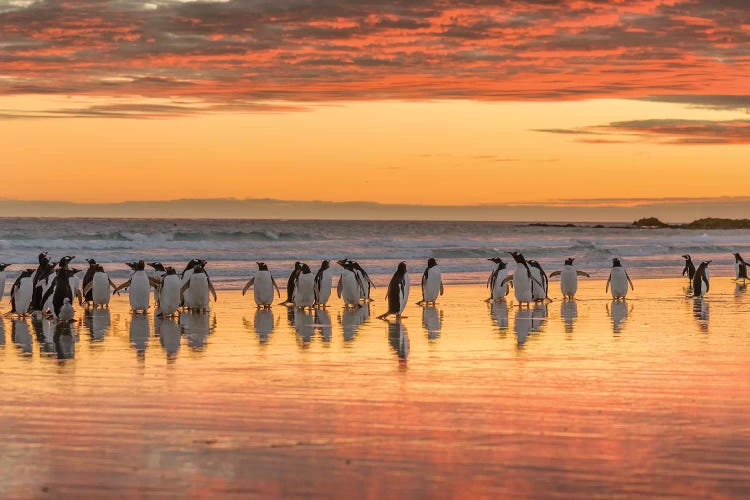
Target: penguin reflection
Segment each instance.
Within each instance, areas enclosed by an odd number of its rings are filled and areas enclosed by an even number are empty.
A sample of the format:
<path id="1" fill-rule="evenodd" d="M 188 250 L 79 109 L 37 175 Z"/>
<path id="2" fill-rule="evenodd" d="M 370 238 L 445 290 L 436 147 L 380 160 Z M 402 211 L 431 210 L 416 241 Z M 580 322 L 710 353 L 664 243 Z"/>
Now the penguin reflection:
<path id="1" fill-rule="evenodd" d="M 560 314 L 563 321 L 564 331 L 568 334 L 573 333 L 574 329 L 574 325 L 578 315 L 577 301 L 574 299 L 563 299 L 560 308 Z"/>
<path id="2" fill-rule="evenodd" d="M 54 338 L 54 326 L 52 320 L 47 319 L 40 315 L 32 315 L 31 320 L 31 325 L 39 347 L 40 354 L 47 355 L 51 355 L 56 354 L 56 351 L 53 336 Z"/>
<path id="3" fill-rule="evenodd" d="M 131 312 L 129 330 L 130 342 L 140 358 L 144 355 L 147 348 L 150 337 L 150 327 L 148 317 L 146 314 Z"/>
<path id="4" fill-rule="evenodd" d="M 735 288 L 735 296 L 740 296 L 746 292 L 747 288 L 747 283 L 741 283 L 737 282 Z"/>
<path id="5" fill-rule="evenodd" d="M 705 298 L 695 297 L 693 303 L 693 315 L 699 323 L 699 326 L 702 331 L 708 331 L 709 311 L 709 304 Z"/>
<path id="6" fill-rule="evenodd" d="M 547 304 L 542 302 L 536 302 L 532 310 L 532 319 L 531 332 L 541 332 L 546 323 L 547 318 L 548 314 L 547 308 Z"/>
<path id="7" fill-rule="evenodd" d="M 492 317 L 493 317 L 501 333 L 506 333 L 509 327 L 508 310 L 508 305 L 506 301 L 502 301 L 500 302 L 492 303 L 490 308 Z"/>
<path id="8" fill-rule="evenodd" d="M 94 308 L 86 311 L 84 318 L 84 325 L 88 327 L 92 341 L 102 341 L 110 329 L 111 323 L 111 316 L 109 308 Z"/>
<path id="9" fill-rule="evenodd" d="M 328 310 L 324 309 L 319 309 L 315 311 L 315 321 L 317 329 L 320 331 L 322 338 L 325 343 L 330 342 L 332 335 L 332 324 L 330 314 Z"/>
<path id="10" fill-rule="evenodd" d="M 57 322 L 55 326 L 53 339 L 58 359 L 73 359 L 75 356 L 75 345 L 76 339 L 70 323 L 64 321 L 62 322 Z"/>
<path id="11" fill-rule="evenodd" d="M 370 302 L 365 302 L 358 308 L 345 307 L 339 314 L 338 319 L 342 327 L 344 341 L 349 342 L 353 340 L 361 326 L 369 319 L 370 313 Z"/>
<path id="12" fill-rule="evenodd" d="M 267 342 L 275 327 L 276 319 L 272 310 L 267 308 L 259 308 L 261 309 L 256 309 L 253 320 L 252 329 L 257 336 L 259 343 L 263 344 Z"/>
<path id="13" fill-rule="evenodd" d="M 389 343 L 396 353 L 400 361 L 404 361 L 408 358 L 410 345 L 407 330 L 405 326 L 399 318 L 395 320 L 389 320 L 387 328 Z"/>
<path id="14" fill-rule="evenodd" d="M 438 309 L 433 305 L 424 305 L 422 312 L 422 323 L 429 340 L 435 340 L 440 337 L 443 317 L 443 311 Z"/>
<path id="15" fill-rule="evenodd" d="M 216 320 L 215 313 L 208 311 L 191 311 L 180 313 L 179 322 L 183 327 L 185 336 L 187 337 L 188 345 L 192 350 L 201 350 L 205 349 L 208 336 L 212 333 L 216 326 Z"/>
<path id="16" fill-rule="evenodd" d="M 155 332 L 158 336 L 161 344 L 167 355 L 167 359 L 171 360 L 176 359 L 181 343 L 181 337 L 182 329 L 178 322 L 174 317 L 169 316 L 167 317 L 159 316 L 154 319 L 154 324 Z"/>
<path id="17" fill-rule="evenodd" d="M 514 330 L 517 340 L 517 344 L 520 348 L 527 341 L 529 333 L 532 329 L 532 310 L 527 308 L 521 308 L 516 311 L 514 319 Z"/>
<path id="18" fill-rule="evenodd" d="M 613 299 L 611 303 L 607 308 L 608 314 L 611 318 L 614 334 L 619 334 L 622 330 L 623 324 L 632 310 L 632 308 L 629 309 L 627 300 Z"/>
<path id="19" fill-rule="evenodd" d="M 12 341 L 20 349 L 22 354 L 29 355 L 32 353 L 32 344 L 33 340 L 28 323 L 25 319 L 12 319 Z"/>
<path id="20" fill-rule="evenodd" d="M 309 344 L 315 332 L 315 320 L 313 310 L 293 308 L 294 314 L 294 325 L 295 331 L 301 341 L 305 345 Z"/>
<path id="21" fill-rule="evenodd" d="M 2 317 L 0 317 L 0 347 L 4 347 L 6 342 L 5 337 L 5 323 Z"/>

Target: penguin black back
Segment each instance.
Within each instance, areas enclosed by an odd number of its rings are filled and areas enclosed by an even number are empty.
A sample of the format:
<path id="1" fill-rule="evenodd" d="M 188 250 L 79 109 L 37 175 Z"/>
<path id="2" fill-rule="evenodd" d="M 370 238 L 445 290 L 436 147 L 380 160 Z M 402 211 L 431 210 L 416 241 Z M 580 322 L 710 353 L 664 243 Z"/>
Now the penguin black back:
<path id="1" fill-rule="evenodd" d="M 405 262 L 400 262 L 394 275 L 389 283 L 387 295 L 388 295 L 388 310 L 387 314 L 399 314 L 401 307 L 401 297 L 405 284 L 405 275 L 407 271 Z"/>
<path id="2" fill-rule="evenodd" d="M 696 269 L 689 254 L 681 255 L 685 260 L 685 266 L 682 272 L 683 276 L 687 275 L 688 279 L 692 281 L 695 275 Z"/>
<path id="3" fill-rule="evenodd" d="M 707 274 L 707 268 L 711 261 L 705 261 L 701 262 L 695 272 L 692 282 L 692 286 L 694 293 L 696 296 L 707 293 L 709 290 L 709 280 Z"/>
<path id="4" fill-rule="evenodd" d="M 94 275 L 99 267 L 95 259 L 86 259 L 89 265 L 89 267 L 86 271 L 82 280 L 82 288 L 86 291 L 88 284 L 92 282 Z M 93 299 L 93 290 L 90 286 L 83 299 L 88 302 Z"/>

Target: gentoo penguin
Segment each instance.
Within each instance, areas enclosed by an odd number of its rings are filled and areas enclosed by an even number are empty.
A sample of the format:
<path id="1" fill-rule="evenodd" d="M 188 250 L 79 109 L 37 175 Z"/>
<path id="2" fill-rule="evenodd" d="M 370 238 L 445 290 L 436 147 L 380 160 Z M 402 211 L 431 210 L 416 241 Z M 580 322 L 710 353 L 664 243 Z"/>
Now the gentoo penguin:
<path id="1" fill-rule="evenodd" d="M 30 307 L 33 291 L 33 281 L 34 269 L 26 269 L 19 274 L 12 287 L 10 292 L 11 300 L 11 309 L 10 313 L 21 315 L 27 315 L 30 311 Z"/>
<path id="2" fill-rule="evenodd" d="M 289 305 L 294 303 L 294 289 L 297 277 L 301 270 L 302 263 L 298 261 L 294 264 L 294 269 L 290 275 L 287 282 L 287 297 L 285 301 L 280 304 L 284 305 Z"/>
<path id="3" fill-rule="evenodd" d="M 72 303 L 74 293 L 70 283 L 70 279 L 71 275 L 79 271 L 70 269 L 67 265 L 76 257 L 72 256 L 65 256 L 59 262 L 55 280 L 53 285 L 45 293 L 42 299 L 42 303 L 45 304 L 48 298 L 52 296 L 52 307 L 55 317 L 59 317 L 60 312 L 66 298 Z"/>
<path id="4" fill-rule="evenodd" d="M 374 284 L 371 280 L 368 274 L 360 264 L 356 261 L 350 260 L 352 267 L 354 271 L 358 276 L 359 280 L 362 284 L 361 294 L 360 296 L 361 300 L 364 300 L 372 302 L 374 300 L 370 298 L 371 290 L 375 288 Z"/>
<path id="5" fill-rule="evenodd" d="M 360 298 L 364 291 L 364 285 L 352 265 L 351 261 L 344 259 L 336 262 L 343 268 L 337 286 L 337 293 L 338 297 L 343 298 L 346 307 L 359 307 Z"/>
<path id="6" fill-rule="evenodd" d="M 32 290 L 32 297 L 30 306 L 31 310 L 37 311 L 41 311 L 44 305 L 42 298 L 47 290 L 54 280 L 52 277 L 56 264 L 52 264 L 47 252 L 43 252 L 38 255 L 38 267 L 34 272 L 32 278 L 33 287 Z"/>
<path id="7" fill-rule="evenodd" d="M 628 290 L 628 283 L 630 285 L 631 290 L 634 290 L 633 284 L 626 271 L 618 258 L 613 258 L 613 262 L 610 275 L 609 275 L 605 289 L 605 293 L 611 287 L 611 294 L 614 299 L 623 299 L 626 297 Z"/>
<path id="8" fill-rule="evenodd" d="M 112 281 L 104 270 L 102 265 L 96 263 L 95 267 L 95 271 L 90 282 L 84 287 L 83 291 L 84 297 L 89 297 L 88 300 L 92 302 L 95 308 L 98 306 L 107 306 L 110 301 L 110 288 L 114 291 L 117 287 Z"/>
<path id="9" fill-rule="evenodd" d="M 548 277 L 552 278 L 560 275 L 560 285 L 563 298 L 568 299 L 573 299 L 577 291 L 578 281 L 578 276 L 591 277 L 588 273 L 576 269 L 573 263 L 576 258 L 567 258 L 564 263 L 562 270 L 552 272 Z"/>
<path id="10" fill-rule="evenodd" d="M 208 311 L 210 299 L 209 292 L 213 297 L 215 303 L 217 299 L 215 290 L 205 269 L 206 260 L 202 262 L 193 268 L 193 272 L 187 283 L 182 286 L 181 291 L 184 295 L 190 289 L 190 293 L 184 304 L 190 309 L 196 311 Z"/>
<path id="11" fill-rule="evenodd" d="M 95 274 L 96 274 L 98 265 L 95 259 L 86 259 L 89 266 L 85 273 L 83 277 L 81 286 L 84 290 L 88 290 L 88 292 L 84 292 L 84 301 L 88 303 L 93 301 L 93 286 L 88 286 L 91 284 Z M 107 297 L 109 294 L 107 291 Z"/>
<path id="12" fill-rule="evenodd" d="M 131 309 L 134 313 L 139 312 L 146 313 L 150 305 L 150 289 L 151 283 L 145 269 L 145 261 L 139 260 L 135 266 L 135 270 L 131 277 L 125 282 L 119 285 L 113 292 L 113 294 L 119 291 L 127 288 L 129 293 L 129 301 Z"/>
<path id="13" fill-rule="evenodd" d="M 156 280 L 161 281 L 161 279 L 166 273 L 166 269 L 164 265 L 160 262 L 152 262 L 146 264 L 154 270 L 153 276 Z M 153 291 L 153 298 L 158 307 L 159 301 L 159 288 L 155 287 Z"/>
<path id="14" fill-rule="evenodd" d="M 388 311 L 378 317 L 378 319 L 384 319 L 390 315 L 395 315 L 399 319 L 407 303 L 409 292 L 409 278 L 405 262 L 400 262 L 396 271 L 390 281 L 387 292 L 386 297 L 388 304 Z"/>
<path id="15" fill-rule="evenodd" d="M 744 281 L 750 279 L 748 276 L 748 265 L 739 253 L 734 253 L 735 261 L 734 267 L 735 271 L 735 279 Z"/>
<path id="16" fill-rule="evenodd" d="M 685 264 L 684 268 L 682 272 L 682 276 L 687 276 L 688 280 L 692 283 L 696 269 L 689 254 L 681 255 L 685 260 Z"/>
<path id="17" fill-rule="evenodd" d="M 307 264 L 302 264 L 301 267 L 300 272 L 297 276 L 294 287 L 294 306 L 301 309 L 308 308 L 312 308 L 315 302 L 314 282 L 315 278 Z"/>
<path id="18" fill-rule="evenodd" d="M 58 315 L 58 321 L 69 322 L 73 321 L 75 313 L 69 298 L 65 297 L 62 306 Z"/>
<path id="19" fill-rule="evenodd" d="M 195 266 L 199 265 L 202 261 L 193 257 L 187 264 L 185 268 L 180 275 L 181 283 L 182 288 L 189 280 L 194 270 Z M 183 296 L 181 300 L 181 305 L 186 305 L 189 298 L 189 289 Z"/>
<path id="20" fill-rule="evenodd" d="M 159 307 L 159 316 L 170 317 L 175 315 L 179 309 L 180 301 L 181 281 L 174 268 L 170 267 L 165 267 L 165 273 L 161 278 L 158 285 Z"/>
<path id="21" fill-rule="evenodd" d="M 491 294 L 490 298 L 485 301 L 487 302 L 497 302 L 505 299 L 509 291 L 509 284 L 504 281 L 508 276 L 507 266 L 500 257 L 494 257 L 487 260 L 495 263 L 497 266 L 490 275 L 487 282 L 487 286 L 490 288 Z"/>
<path id="22" fill-rule="evenodd" d="M 695 297 L 703 297 L 709 290 L 709 275 L 708 266 L 711 262 L 710 260 L 701 262 L 695 272 L 692 283 L 693 295 Z"/>
<path id="23" fill-rule="evenodd" d="M 429 305 L 434 305 L 439 295 L 443 295 L 444 289 L 441 272 L 440 268 L 434 258 L 429 258 L 428 260 L 427 267 L 423 273 L 421 282 L 422 294 L 422 300 L 416 304 L 420 305 L 424 304 Z"/>
<path id="24" fill-rule="evenodd" d="M 83 305 L 84 301 L 82 290 L 82 283 L 81 279 L 78 275 L 81 271 L 77 269 L 69 271 L 69 283 L 74 295 L 78 300 L 79 305 Z"/>
<path id="25" fill-rule="evenodd" d="M 543 284 L 534 278 L 527 262 L 524 257 L 520 252 L 515 251 L 509 252 L 516 262 L 516 268 L 513 274 L 505 278 L 502 284 L 512 281 L 514 289 L 515 296 L 520 305 L 524 303 L 528 305 L 533 301 L 532 286 L 532 282 L 543 288 Z"/>
<path id="26" fill-rule="evenodd" d="M 315 304 L 316 306 L 325 308 L 331 294 L 332 286 L 333 270 L 330 266 L 330 263 L 327 259 L 321 262 L 321 266 L 315 276 L 314 282 Z"/>
<path id="27" fill-rule="evenodd" d="M 539 263 L 534 260 L 527 260 L 533 278 L 532 285 L 532 296 L 535 301 L 540 300 L 548 299 L 548 278 L 545 272 Z"/>
<path id="28" fill-rule="evenodd" d="M 271 307 L 274 299 L 274 287 L 278 296 L 280 297 L 279 288 L 266 264 L 262 262 L 256 262 L 258 269 L 253 278 L 250 279 L 243 288 L 242 295 L 244 295 L 250 288 L 254 286 L 254 299 L 258 309 L 262 308 L 266 309 Z"/>
<path id="29" fill-rule="evenodd" d="M 4 295 L 6 279 L 6 270 L 10 265 L 11 264 L 0 263 L 0 302 L 1 302 Z"/>

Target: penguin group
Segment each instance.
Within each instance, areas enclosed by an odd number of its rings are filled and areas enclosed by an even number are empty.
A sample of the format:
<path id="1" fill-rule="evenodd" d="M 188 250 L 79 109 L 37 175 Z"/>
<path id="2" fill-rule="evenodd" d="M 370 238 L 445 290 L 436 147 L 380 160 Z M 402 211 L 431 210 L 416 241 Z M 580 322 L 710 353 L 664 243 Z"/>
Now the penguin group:
<path id="1" fill-rule="evenodd" d="M 216 303 L 217 295 L 206 268 L 208 261 L 195 258 L 190 260 L 181 272 L 160 262 L 147 263 L 143 260 L 125 263 L 131 271 L 127 280 L 117 286 L 102 265 L 91 259 L 86 260 L 88 267 L 85 272 L 72 266 L 75 256 L 64 256 L 54 262 L 45 251 L 38 255 L 36 268 L 22 269 L 10 289 L 11 314 L 22 316 L 39 314 L 65 322 L 74 321 L 74 305 L 107 308 L 111 297 L 127 289 L 131 311 L 144 314 L 150 309 L 152 295 L 157 316 L 173 317 L 181 310 L 208 311 L 212 299 Z M 367 271 L 355 260 L 344 258 L 334 262 L 340 267 L 338 273 L 331 265 L 331 261 L 323 260 L 315 273 L 307 263 L 297 261 L 287 281 L 285 301 L 279 303 L 300 310 L 325 309 L 331 297 L 337 273 L 336 293 L 347 309 L 359 309 L 365 303 L 373 301 L 372 292 L 376 288 Z M 499 256 L 487 259 L 495 265 L 486 282 L 490 292 L 486 302 L 504 303 L 512 290 L 518 306 L 549 301 L 549 281 L 559 277 L 563 300 L 575 300 L 579 277 L 590 277 L 590 273 L 577 269 L 574 257 L 567 257 L 560 269 L 547 274 L 538 261 L 526 259 L 520 251 L 510 251 L 514 264 L 512 268 Z M 410 281 L 406 263 L 400 262 L 390 280 L 385 295 L 387 310 L 377 318 L 385 319 L 391 316 L 401 318 L 409 299 Z M 281 298 L 281 292 L 268 266 L 263 262 L 257 262 L 257 270 L 242 289 L 243 296 L 252 288 L 258 310 L 271 308 L 276 297 Z M 429 258 L 421 278 L 421 298 L 417 305 L 433 306 L 445 291 L 441 269 L 435 258 Z M 709 290 L 709 260 L 700 262 L 696 268 L 689 254 L 685 254 L 682 275 L 689 280 L 688 291 L 695 297 L 703 297 Z M 635 286 L 619 258 L 613 258 L 605 289 L 616 300 L 623 300 Z M 734 253 L 735 280 L 745 283 L 748 279 L 748 265 L 739 253 Z M 0 301 L 3 297 L 9 264 L 0 263 Z"/>

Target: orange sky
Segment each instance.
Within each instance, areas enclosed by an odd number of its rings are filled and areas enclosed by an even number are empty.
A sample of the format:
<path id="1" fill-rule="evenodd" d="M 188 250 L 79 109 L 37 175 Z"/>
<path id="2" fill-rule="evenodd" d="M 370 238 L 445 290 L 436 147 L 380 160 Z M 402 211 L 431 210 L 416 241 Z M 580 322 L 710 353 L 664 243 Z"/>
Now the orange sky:
<path id="1" fill-rule="evenodd" d="M 354 1 L 345 3 L 283 0 L 262 7 L 250 2 L 115 1 L 109 2 L 11 2 L 0 10 L 0 36 L 4 57 L 0 64 L 0 165 L 3 175 L 0 198 L 88 202 L 231 197 L 431 204 L 488 204 L 586 198 L 637 198 L 743 196 L 750 178 L 747 160 L 750 152 L 750 86 L 750 11 L 729 0 L 598 2 L 582 0 L 558 6 L 526 2 L 421 2 L 416 6 Z"/>

